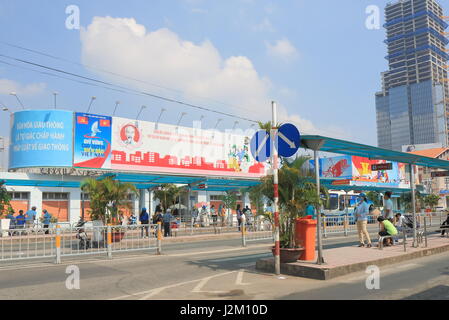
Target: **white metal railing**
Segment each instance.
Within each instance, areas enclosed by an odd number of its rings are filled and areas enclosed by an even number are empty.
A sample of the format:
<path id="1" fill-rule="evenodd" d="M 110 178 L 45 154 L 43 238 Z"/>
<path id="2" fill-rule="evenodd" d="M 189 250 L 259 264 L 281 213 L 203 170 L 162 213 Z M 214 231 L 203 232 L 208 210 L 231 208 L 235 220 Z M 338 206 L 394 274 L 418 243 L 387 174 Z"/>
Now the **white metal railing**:
<path id="1" fill-rule="evenodd" d="M 324 237 L 327 237 L 329 235 L 341 234 L 348 235 L 352 233 L 357 233 L 357 224 L 354 216 L 340 215 L 342 216 L 326 216 L 322 218 L 322 232 Z M 417 212 L 417 222 L 422 228 L 424 225 L 424 220 L 427 227 L 440 226 L 442 222 L 446 220 L 447 213 L 443 212 L 433 212 L 421 214 Z M 379 229 L 379 225 L 377 221 L 378 216 L 370 215 L 368 216 L 367 227 L 368 231 L 372 231 L 373 232 Z M 404 215 L 412 215 L 411 213 L 407 213 Z"/>

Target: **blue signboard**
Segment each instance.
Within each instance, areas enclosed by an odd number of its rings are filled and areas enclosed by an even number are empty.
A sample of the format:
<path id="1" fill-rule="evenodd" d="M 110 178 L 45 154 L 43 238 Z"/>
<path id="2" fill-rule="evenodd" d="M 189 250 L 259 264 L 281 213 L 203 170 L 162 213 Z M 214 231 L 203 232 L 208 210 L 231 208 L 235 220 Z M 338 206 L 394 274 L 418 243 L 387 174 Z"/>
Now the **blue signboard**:
<path id="1" fill-rule="evenodd" d="M 294 155 L 297 151 L 300 145 L 300 134 L 298 129 L 293 124 L 287 123 L 279 127 L 277 135 L 278 136 L 277 143 L 277 149 L 280 156 L 286 157 L 290 157 Z"/>
<path id="2" fill-rule="evenodd" d="M 11 140 L 9 154 L 9 169 L 29 167 L 71 167 L 73 154 L 73 112 L 60 110 L 26 110 L 15 112 L 12 117 L 11 130 Z"/>
<path id="3" fill-rule="evenodd" d="M 263 162 L 267 160 L 267 159 L 271 157 L 271 143 L 270 134 L 264 130 L 258 130 L 254 135 L 251 140 L 250 145 L 251 153 L 255 160 L 259 162 Z"/>
<path id="4" fill-rule="evenodd" d="M 109 116 L 105 116 L 83 113 L 75 113 L 75 128 L 74 151 L 73 166 L 83 168 L 110 169 L 112 118 Z"/>

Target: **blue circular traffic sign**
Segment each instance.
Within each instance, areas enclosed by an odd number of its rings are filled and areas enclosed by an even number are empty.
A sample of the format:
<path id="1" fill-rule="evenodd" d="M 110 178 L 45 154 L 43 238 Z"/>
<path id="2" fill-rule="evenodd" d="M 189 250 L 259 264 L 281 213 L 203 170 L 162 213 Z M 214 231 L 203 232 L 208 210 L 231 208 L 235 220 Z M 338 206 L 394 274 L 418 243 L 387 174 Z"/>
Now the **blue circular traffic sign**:
<path id="1" fill-rule="evenodd" d="M 267 131 L 263 130 L 258 130 L 254 135 L 251 140 L 250 145 L 250 150 L 252 155 L 255 159 L 255 160 L 259 162 L 263 162 L 270 158 L 271 154 L 271 142 L 270 135 Z"/>
<path id="2" fill-rule="evenodd" d="M 291 157 L 296 153 L 299 148 L 300 144 L 300 134 L 298 130 L 295 125 L 288 123 L 281 125 L 278 130 L 277 139 L 277 149 L 280 156 L 287 157 Z"/>

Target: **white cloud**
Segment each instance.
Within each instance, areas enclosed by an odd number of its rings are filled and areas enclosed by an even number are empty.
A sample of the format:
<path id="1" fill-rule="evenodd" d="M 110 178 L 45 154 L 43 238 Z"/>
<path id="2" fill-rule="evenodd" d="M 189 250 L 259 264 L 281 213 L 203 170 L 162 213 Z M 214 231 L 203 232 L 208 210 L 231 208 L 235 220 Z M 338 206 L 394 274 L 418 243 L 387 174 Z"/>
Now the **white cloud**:
<path id="1" fill-rule="evenodd" d="M 0 94 L 9 94 L 12 92 L 16 92 L 17 94 L 24 95 L 35 95 L 41 93 L 45 90 L 47 84 L 43 83 L 34 83 L 23 85 L 15 81 L 7 79 L 0 79 Z"/>
<path id="2" fill-rule="evenodd" d="M 274 45 L 267 42 L 266 41 L 266 45 L 267 51 L 269 55 L 274 57 L 279 58 L 285 61 L 290 61 L 296 59 L 298 56 L 298 52 L 294 45 L 286 38 L 282 38 L 284 39 L 277 40 Z"/>
<path id="3" fill-rule="evenodd" d="M 93 65 L 101 69 L 106 70 L 178 90 L 190 101 L 198 97 L 206 97 L 232 105 L 242 107 L 234 110 L 220 110 L 257 120 L 267 121 L 271 118 L 270 101 L 270 91 L 274 88 L 268 78 L 260 76 L 250 59 L 244 56 L 233 56 L 226 58 L 222 57 L 217 49 L 210 41 L 206 40 L 198 44 L 181 39 L 177 34 L 166 28 L 162 28 L 154 31 L 148 31 L 143 25 L 139 25 L 134 19 L 103 17 L 95 17 L 87 29 L 81 28 L 82 62 L 87 65 Z M 290 118 L 312 133 L 318 132 L 315 126 L 309 121 L 303 119 L 296 115 L 289 116 L 286 108 L 279 106 L 279 113 L 284 118 Z M 148 85 L 130 81 L 125 84 L 140 89 L 148 89 Z M 111 74 L 99 74 L 102 76 L 117 81 Z"/>
<path id="4" fill-rule="evenodd" d="M 262 32 L 274 32 L 275 30 L 271 22 L 268 18 L 264 18 L 262 22 L 253 26 L 253 30 L 255 31 Z"/>

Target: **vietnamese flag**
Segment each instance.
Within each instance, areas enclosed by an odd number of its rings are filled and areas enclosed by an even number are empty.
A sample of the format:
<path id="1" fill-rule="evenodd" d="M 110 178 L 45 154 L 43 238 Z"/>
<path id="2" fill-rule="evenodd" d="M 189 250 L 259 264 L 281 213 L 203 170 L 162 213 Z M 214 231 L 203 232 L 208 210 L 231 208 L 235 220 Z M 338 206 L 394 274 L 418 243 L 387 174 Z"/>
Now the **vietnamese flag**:
<path id="1" fill-rule="evenodd" d="M 100 124 L 99 122 L 100 127 L 110 127 L 110 120 L 108 119 L 107 119 L 100 120 Z"/>
<path id="2" fill-rule="evenodd" d="M 80 124 L 88 124 L 88 117 L 82 116 L 77 116 L 77 123 Z"/>

